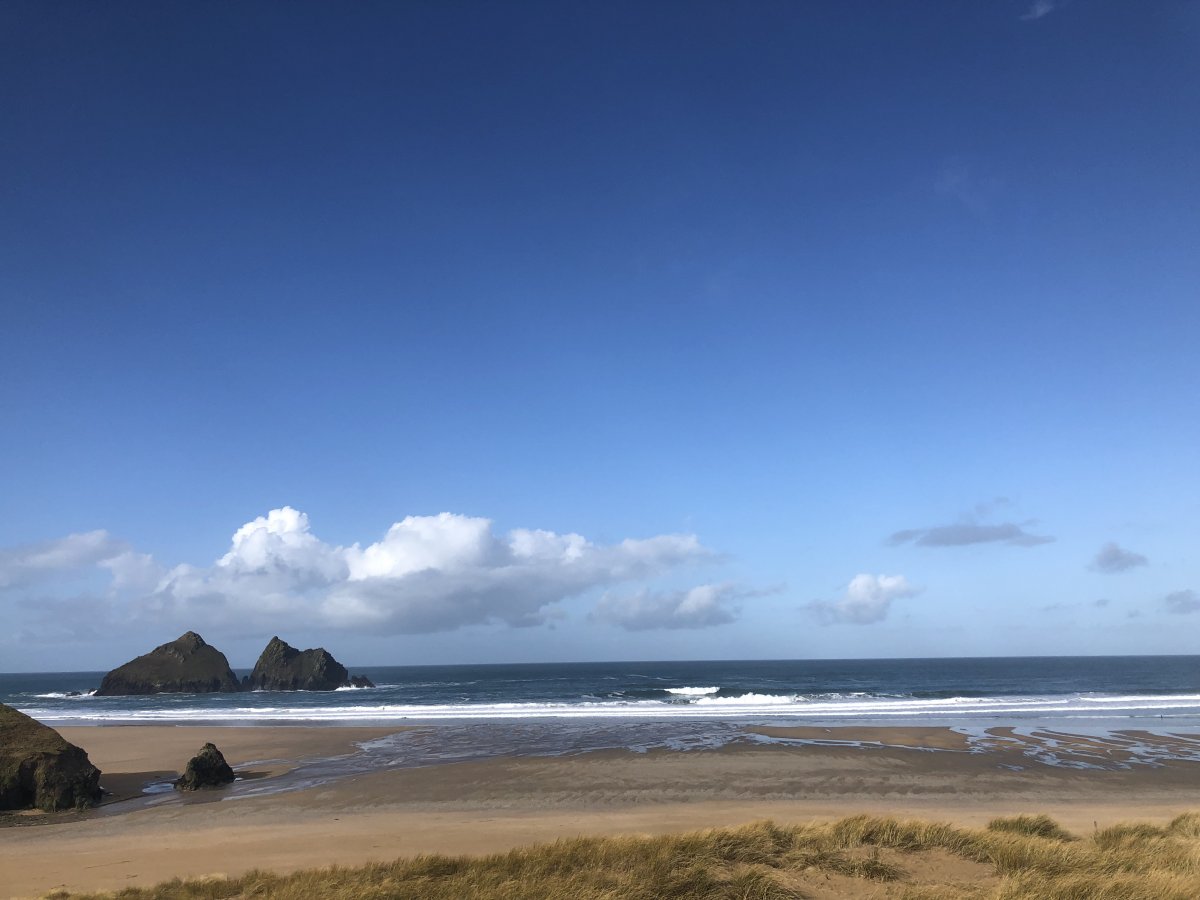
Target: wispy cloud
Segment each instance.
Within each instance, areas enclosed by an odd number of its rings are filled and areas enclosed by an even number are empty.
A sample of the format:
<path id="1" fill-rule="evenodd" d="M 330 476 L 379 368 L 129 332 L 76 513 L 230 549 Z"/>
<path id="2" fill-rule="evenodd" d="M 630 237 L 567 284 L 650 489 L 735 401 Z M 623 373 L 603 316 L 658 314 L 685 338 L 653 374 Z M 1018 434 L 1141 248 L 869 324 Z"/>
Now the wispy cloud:
<path id="1" fill-rule="evenodd" d="M 739 601 L 756 593 L 743 590 L 730 583 L 702 585 L 685 590 L 668 592 L 643 591 L 623 596 L 604 594 L 590 615 L 591 620 L 618 626 L 631 631 L 659 629 L 692 629 L 716 626 L 734 622 L 740 613 Z"/>
<path id="2" fill-rule="evenodd" d="M 1148 560 L 1144 555 L 1121 548 L 1114 542 L 1108 542 L 1102 546 L 1088 567 L 1094 571 L 1109 574 L 1120 573 L 1139 566 L 1144 566 L 1148 564 Z"/>
<path id="3" fill-rule="evenodd" d="M 1200 611 L 1200 594 L 1193 590 L 1187 589 L 1168 594 L 1164 599 L 1164 603 L 1169 613 L 1178 614 L 1189 614 Z"/>
<path id="4" fill-rule="evenodd" d="M 863 625 L 875 623 L 888 617 L 894 600 L 916 596 L 921 590 L 911 585 L 903 575 L 875 575 L 862 573 L 855 576 L 850 582 L 841 597 L 831 602 L 821 601 L 809 604 L 808 609 L 816 613 L 824 624 L 852 624 Z"/>
<path id="5" fill-rule="evenodd" d="M 1040 608 L 1042 612 L 1058 612 L 1091 608 L 1099 609 L 1104 608 L 1110 605 L 1111 600 L 1107 598 L 1099 598 L 1089 603 L 1069 602 L 1057 602 L 1045 605 Z"/>
<path id="6" fill-rule="evenodd" d="M 999 543 L 1027 547 L 1053 542 L 1055 537 L 1030 533 L 1026 527 L 1037 523 L 1030 521 L 1021 523 L 1005 522 L 990 524 L 984 521 L 999 511 L 1012 507 L 1012 502 L 1004 496 L 976 504 L 972 509 L 962 514 L 958 522 L 950 524 L 900 530 L 891 534 L 886 541 L 891 545 L 912 544 L 927 547 L 952 547 L 991 543 Z"/>
<path id="7" fill-rule="evenodd" d="M 1023 547 L 1030 547 L 1052 542 L 1056 539 L 1051 536 L 1033 534 L 1025 530 L 1024 526 L 1014 523 L 1003 523 L 990 525 L 966 522 L 955 524 L 902 530 L 893 533 L 887 541 L 894 546 L 908 543 L 928 547 L 951 547 L 990 543 L 999 543 Z"/>
<path id="8" fill-rule="evenodd" d="M 1002 191 L 1002 186 L 1000 180 L 990 175 L 981 174 L 977 167 L 960 158 L 954 158 L 944 161 L 934 177 L 933 188 L 938 195 L 951 198 L 959 203 L 972 213 L 978 216 L 986 214 Z"/>
<path id="9" fill-rule="evenodd" d="M 129 549 L 127 544 L 113 537 L 102 529 L 84 533 L 72 534 L 59 539 L 0 550 L 0 589 L 25 586 L 69 576 L 117 557 Z"/>
<path id="10" fill-rule="evenodd" d="M 306 514 L 286 506 L 243 525 L 235 532 L 229 550 L 210 566 L 166 566 L 99 531 L 0 553 L 0 586 L 9 590 L 86 568 L 109 575 L 109 593 L 103 599 L 126 615 L 192 627 L 252 628 L 281 621 L 376 634 L 425 633 L 490 622 L 524 627 L 553 620 L 560 602 L 597 588 L 646 580 L 685 565 L 715 558 L 692 534 L 669 534 L 599 545 L 578 534 L 525 529 L 496 534 L 489 519 L 447 513 L 408 517 L 392 525 L 381 539 L 366 545 L 336 546 L 313 535 Z M 703 592 L 677 606 L 680 617 L 720 614 L 731 595 L 717 591 L 706 608 Z"/>
<path id="11" fill-rule="evenodd" d="M 1024 21 L 1035 21 L 1040 19 L 1061 8 L 1065 3 L 1060 0 L 1035 0 L 1023 15 L 1019 18 Z"/>

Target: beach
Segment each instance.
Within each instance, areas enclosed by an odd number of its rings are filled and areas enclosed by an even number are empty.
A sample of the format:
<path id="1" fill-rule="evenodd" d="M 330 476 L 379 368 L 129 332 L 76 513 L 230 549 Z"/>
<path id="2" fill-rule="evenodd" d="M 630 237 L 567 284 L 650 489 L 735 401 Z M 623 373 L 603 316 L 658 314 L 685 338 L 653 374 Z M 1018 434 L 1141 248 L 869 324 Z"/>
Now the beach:
<path id="1" fill-rule="evenodd" d="M 329 760 L 350 763 L 365 756 L 359 745 L 389 740 L 400 728 L 327 726 L 256 727 L 139 725 L 61 728 L 63 735 L 89 752 L 113 798 L 97 810 L 81 813 L 8 816 L 1 831 L 0 880 L 6 896 L 37 896 L 51 890 L 113 890 L 178 877 L 239 874 L 257 868 L 283 872 L 333 864 L 353 864 L 425 853 L 482 854 L 576 835 L 659 834 L 772 819 L 782 823 L 822 821 L 859 813 L 926 818 L 979 827 L 998 815 L 1044 812 L 1081 835 L 1119 821 L 1163 822 L 1200 806 L 1200 763 L 1183 758 L 1128 765 L 1130 747 L 1191 745 L 1200 738 L 1193 730 L 1169 733 L 1122 732 L 1103 737 L 995 728 L 969 741 L 960 731 L 937 727 L 745 728 L 745 738 L 714 749 L 603 750 L 556 756 L 508 756 L 414 767 L 329 769 Z M 163 785 L 206 740 L 218 745 L 252 792 L 141 793 L 145 785 Z M 1034 742 L 1052 745 L 1055 758 L 1030 753 Z M 306 770 L 326 773 L 299 783 L 287 781 Z"/>

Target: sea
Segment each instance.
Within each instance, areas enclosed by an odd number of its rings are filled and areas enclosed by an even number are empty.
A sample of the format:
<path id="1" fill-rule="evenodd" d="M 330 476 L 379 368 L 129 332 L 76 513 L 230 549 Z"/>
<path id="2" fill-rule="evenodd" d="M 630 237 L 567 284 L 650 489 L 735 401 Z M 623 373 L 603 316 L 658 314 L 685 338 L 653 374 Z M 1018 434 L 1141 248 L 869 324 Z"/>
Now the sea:
<path id="1" fill-rule="evenodd" d="M 716 748 L 735 743 L 789 741 L 755 731 L 755 726 L 812 726 L 831 730 L 829 740 L 806 738 L 809 743 L 842 742 L 837 726 L 933 726 L 950 728 L 975 739 L 1000 726 L 1038 737 L 1044 749 L 1047 734 L 1093 735 L 1119 741 L 1124 759 L 1157 766 L 1167 759 L 1200 760 L 1200 656 L 1076 657 L 563 663 L 426 666 L 350 667 L 351 673 L 367 675 L 377 686 L 324 692 L 253 692 L 230 694 L 168 694 L 138 697 L 96 697 L 102 672 L 0 674 L 0 700 L 51 726 L 132 724 L 223 725 L 344 725 L 411 726 L 385 739 L 365 742 L 355 759 L 303 768 L 290 777 L 293 787 L 319 782 L 331 774 L 515 755 L 560 755 L 607 749 L 644 751 Z M 1041 762 L 1059 763 L 1052 741 Z M 1156 742 L 1128 736 L 1148 733 L 1165 736 Z M 1069 765 L 1090 766 L 1074 756 Z"/>
<path id="2" fill-rule="evenodd" d="M 151 723 L 392 725 L 397 723 L 625 720 L 731 720 L 784 724 L 948 725 L 1040 721 L 1058 726 L 1101 724 L 1130 728 L 1157 724 L 1200 727 L 1200 656 L 1077 657 L 561 663 L 427 666 L 350 667 L 351 673 L 367 675 L 377 687 L 326 692 L 254 692 L 230 694 L 167 694 L 133 697 L 96 697 L 103 672 L 0 674 L 0 700 L 52 726 Z"/>

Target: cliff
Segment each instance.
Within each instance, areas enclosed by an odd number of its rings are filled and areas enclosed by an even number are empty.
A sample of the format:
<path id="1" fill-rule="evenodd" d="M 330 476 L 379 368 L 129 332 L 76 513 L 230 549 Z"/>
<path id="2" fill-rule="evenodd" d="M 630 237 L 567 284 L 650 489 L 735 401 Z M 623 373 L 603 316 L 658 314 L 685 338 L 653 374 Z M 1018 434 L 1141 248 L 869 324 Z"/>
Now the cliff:
<path id="1" fill-rule="evenodd" d="M 38 808 L 48 811 L 89 807 L 100 800 L 99 770 L 89 762 L 86 752 L 62 738 L 55 730 L 10 707 L 0 704 L 0 809 Z"/>

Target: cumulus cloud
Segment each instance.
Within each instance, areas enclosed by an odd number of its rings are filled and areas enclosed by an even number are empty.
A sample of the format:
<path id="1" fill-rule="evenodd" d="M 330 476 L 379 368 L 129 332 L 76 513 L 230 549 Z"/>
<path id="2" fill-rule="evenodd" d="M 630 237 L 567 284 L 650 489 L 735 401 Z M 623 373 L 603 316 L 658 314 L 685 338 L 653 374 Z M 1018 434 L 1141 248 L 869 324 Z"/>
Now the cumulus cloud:
<path id="1" fill-rule="evenodd" d="M 589 616 L 593 620 L 618 626 L 631 631 L 658 629 L 694 629 L 727 624 L 735 621 L 740 611 L 735 602 L 751 595 L 730 583 L 701 585 L 687 590 L 667 592 L 641 591 L 633 594 L 618 596 L 605 593 Z"/>
<path id="2" fill-rule="evenodd" d="M 858 574 L 851 580 L 842 597 L 832 602 L 816 602 L 808 606 L 827 624 L 841 623 L 862 625 L 875 623 L 886 618 L 894 600 L 916 596 L 920 589 L 911 585 L 903 575 L 884 575 Z"/>
<path id="3" fill-rule="evenodd" d="M 1109 574 L 1119 573 L 1135 567 L 1147 565 L 1149 560 L 1141 554 L 1123 549 L 1113 542 L 1107 542 L 1099 551 L 1088 568 L 1098 572 Z"/>
<path id="4" fill-rule="evenodd" d="M 1168 612 L 1175 614 L 1189 614 L 1200 611 L 1200 594 L 1193 590 L 1187 589 L 1168 594 L 1163 600 Z"/>
<path id="5" fill-rule="evenodd" d="M 948 547 L 987 543 L 1001 543 L 1014 546 L 1029 547 L 1052 542 L 1056 539 L 1050 536 L 1031 534 L 1021 525 L 1014 523 L 1003 523 L 991 525 L 965 522 L 957 524 L 903 530 L 893 533 L 888 539 L 890 544 L 897 545 L 908 543 L 929 547 Z"/>
<path id="6" fill-rule="evenodd" d="M 293 624 L 389 634 L 434 632 L 492 621 L 519 627 L 544 623 L 556 615 L 555 604 L 593 589 L 638 581 L 714 556 L 694 535 L 674 534 L 597 545 L 580 535 L 521 529 L 497 535 L 489 519 L 447 513 L 408 517 L 392 525 L 378 542 L 337 547 L 315 536 L 305 513 L 285 506 L 247 523 L 235 531 L 229 550 L 210 566 L 179 565 L 168 568 L 99 532 L 0 554 L 0 585 L 25 583 L 34 575 L 91 565 L 107 569 L 111 575 L 110 596 L 132 614 L 193 627 L 220 626 L 250 631 L 285 620 Z"/>
<path id="7" fill-rule="evenodd" d="M 128 546 L 101 529 L 84 533 L 72 534 L 60 539 L 0 550 L 0 589 L 26 586 L 76 573 L 115 558 L 127 550 Z"/>

